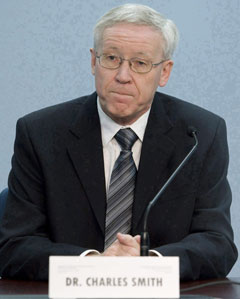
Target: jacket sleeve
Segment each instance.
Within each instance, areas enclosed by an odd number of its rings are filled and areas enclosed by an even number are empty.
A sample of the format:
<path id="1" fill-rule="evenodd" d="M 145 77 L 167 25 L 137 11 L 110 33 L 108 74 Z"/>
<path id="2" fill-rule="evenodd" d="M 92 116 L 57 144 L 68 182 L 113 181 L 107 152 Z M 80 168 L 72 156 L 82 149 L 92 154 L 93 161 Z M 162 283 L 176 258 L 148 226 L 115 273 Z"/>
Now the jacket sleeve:
<path id="1" fill-rule="evenodd" d="M 237 258 L 237 250 L 233 242 L 233 234 L 230 222 L 231 191 L 227 180 L 228 160 L 228 151 L 226 135 L 226 128 L 224 120 L 220 119 L 213 141 L 204 158 L 200 175 L 197 194 L 195 201 L 194 213 L 191 224 L 189 235 L 180 241 L 175 243 L 164 245 L 156 249 L 163 255 L 168 256 L 180 256 L 180 274 L 181 280 L 189 280 L 204 279 L 216 277 L 225 277 L 231 269 Z"/>
<path id="2" fill-rule="evenodd" d="M 48 218 L 45 197 L 45 188 L 44 175 L 42 172 L 41 161 L 38 160 L 34 147 L 29 136 L 27 127 L 24 119 L 20 119 L 17 124 L 16 137 L 12 162 L 12 169 L 9 176 L 9 191 L 6 208 L 0 232 L 0 275 L 3 277 L 37 280 L 48 280 L 48 260 L 50 255 L 79 255 L 86 249 L 74 245 L 52 242 L 48 229 Z"/>

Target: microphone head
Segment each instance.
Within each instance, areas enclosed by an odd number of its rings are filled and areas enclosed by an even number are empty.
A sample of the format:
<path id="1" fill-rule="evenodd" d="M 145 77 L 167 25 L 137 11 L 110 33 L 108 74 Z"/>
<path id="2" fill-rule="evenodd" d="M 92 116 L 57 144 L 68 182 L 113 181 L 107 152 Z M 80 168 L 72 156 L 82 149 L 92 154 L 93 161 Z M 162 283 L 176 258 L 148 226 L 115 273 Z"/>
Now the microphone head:
<path id="1" fill-rule="evenodd" d="M 194 136 L 197 132 L 196 128 L 192 126 L 189 126 L 187 130 L 188 135 L 192 137 L 194 137 Z"/>

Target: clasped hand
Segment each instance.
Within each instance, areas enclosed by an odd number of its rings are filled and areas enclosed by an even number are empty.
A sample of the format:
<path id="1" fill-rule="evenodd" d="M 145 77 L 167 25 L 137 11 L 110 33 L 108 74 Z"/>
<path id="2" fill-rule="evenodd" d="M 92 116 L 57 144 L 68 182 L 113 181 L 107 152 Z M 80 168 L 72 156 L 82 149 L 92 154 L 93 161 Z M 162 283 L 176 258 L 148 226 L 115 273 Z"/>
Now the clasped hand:
<path id="1" fill-rule="evenodd" d="M 140 236 L 138 235 L 134 236 L 134 237 L 128 234 L 117 233 L 117 240 L 109 247 L 102 253 L 102 256 L 140 256 Z"/>
<path id="2" fill-rule="evenodd" d="M 92 253 L 87 256 L 140 256 L 140 235 L 132 236 L 128 234 L 117 233 L 117 240 L 110 245 L 104 252 L 99 255 L 100 254 Z"/>

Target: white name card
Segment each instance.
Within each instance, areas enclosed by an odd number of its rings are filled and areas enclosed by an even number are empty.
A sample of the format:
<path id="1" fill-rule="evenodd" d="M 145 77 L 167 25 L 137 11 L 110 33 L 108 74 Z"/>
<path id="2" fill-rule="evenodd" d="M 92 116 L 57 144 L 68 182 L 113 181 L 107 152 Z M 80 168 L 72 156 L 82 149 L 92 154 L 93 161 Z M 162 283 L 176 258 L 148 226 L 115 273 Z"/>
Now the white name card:
<path id="1" fill-rule="evenodd" d="M 52 298 L 179 298 L 179 257 L 87 257 L 65 256 L 51 256 L 49 266 L 49 297 Z"/>

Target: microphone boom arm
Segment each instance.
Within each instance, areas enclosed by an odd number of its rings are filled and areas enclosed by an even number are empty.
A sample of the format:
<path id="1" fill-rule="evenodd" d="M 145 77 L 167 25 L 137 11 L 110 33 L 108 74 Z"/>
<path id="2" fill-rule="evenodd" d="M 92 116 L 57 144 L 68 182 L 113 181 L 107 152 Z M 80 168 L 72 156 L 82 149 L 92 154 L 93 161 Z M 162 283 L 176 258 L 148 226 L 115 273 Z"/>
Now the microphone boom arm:
<path id="1" fill-rule="evenodd" d="M 196 130 L 191 128 L 192 129 L 190 133 L 189 133 L 195 140 L 195 144 L 184 159 L 180 164 L 175 170 L 163 186 L 155 196 L 150 202 L 148 205 L 144 215 L 143 232 L 142 234 L 141 232 L 141 256 L 148 256 L 149 244 L 149 236 L 147 230 L 147 222 L 149 213 L 151 209 L 163 193 L 168 186 L 170 184 L 177 174 L 189 159 L 192 155 L 196 149 L 198 145 L 198 140 L 196 134 Z"/>

